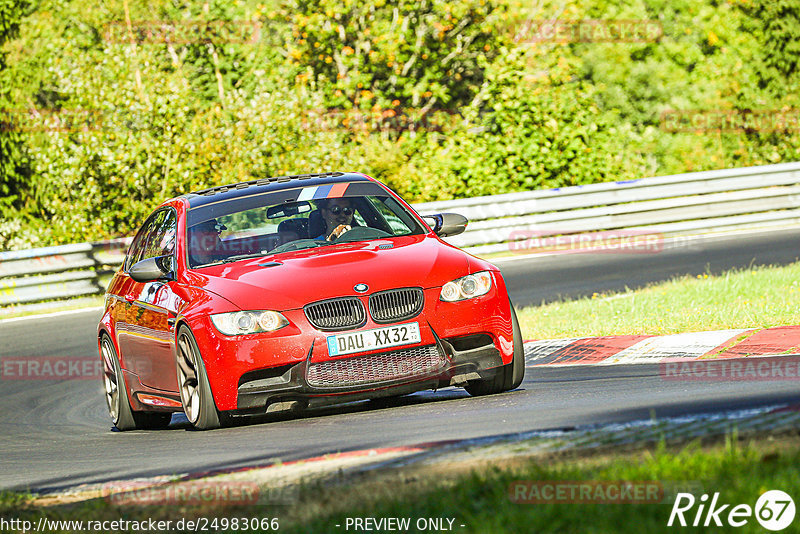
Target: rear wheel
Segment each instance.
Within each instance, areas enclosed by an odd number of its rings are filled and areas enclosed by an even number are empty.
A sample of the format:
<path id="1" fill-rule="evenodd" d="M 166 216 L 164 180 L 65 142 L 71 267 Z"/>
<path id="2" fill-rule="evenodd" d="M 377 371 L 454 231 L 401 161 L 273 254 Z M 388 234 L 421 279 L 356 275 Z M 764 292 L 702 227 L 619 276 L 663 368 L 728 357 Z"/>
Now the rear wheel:
<path id="1" fill-rule="evenodd" d="M 169 425 L 171 418 L 171 413 L 150 412 L 140 412 L 132 410 L 128 396 L 124 378 L 116 351 L 110 338 L 107 334 L 103 334 L 101 341 L 101 353 L 104 371 L 103 380 L 107 407 L 113 423 L 117 429 L 122 431 L 138 429 L 152 429 L 165 428 Z"/>
<path id="2" fill-rule="evenodd" d="M 179 329 L 177 339 L 177 373 L 181 399 L 185 414 L 190 423 L 197 429 L 205 430 L 219 428 L 221 424 L 221 418 L 214 401 L 204 364 L 196 341 L 191 331 L 187 326 L 183 325 Z"/>
<path id="3" fill-rule="evenodd" d="M 493 377 L 485 379 L 473 380 L 469 381 L 465 388 L 468 393 L 473 396 L 478 396 L 498 393 L 515 389 L 522 383 L 524 377 L 525 367 L 524 349 L 522 337 L 516 314 L 512 303 L 511 308 L 511 315 L 513 335 L 513 357 L 511 362 L 497 369 Z"/>

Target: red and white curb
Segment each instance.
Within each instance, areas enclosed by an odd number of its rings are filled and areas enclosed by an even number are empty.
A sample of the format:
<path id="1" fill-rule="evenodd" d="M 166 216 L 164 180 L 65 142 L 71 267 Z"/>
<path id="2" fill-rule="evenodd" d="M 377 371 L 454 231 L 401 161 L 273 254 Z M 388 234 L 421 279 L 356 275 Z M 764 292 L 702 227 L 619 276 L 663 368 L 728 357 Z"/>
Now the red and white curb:
<path id="1" fill-rule="evenodd" d="M 529 341 L 525 343 L 526 366 L 551 365 L 602 365 L 656 363 L 666 359 L 682 359 L 693 360 L 719 358 L 737 358 L 753 356 L 797 355 L 800 351 L 800 326 L 783 326 L 763 329 L 735 329 L 729 330 L 685 333 L 661 336 L 637 335 L 609 336 Z"/>

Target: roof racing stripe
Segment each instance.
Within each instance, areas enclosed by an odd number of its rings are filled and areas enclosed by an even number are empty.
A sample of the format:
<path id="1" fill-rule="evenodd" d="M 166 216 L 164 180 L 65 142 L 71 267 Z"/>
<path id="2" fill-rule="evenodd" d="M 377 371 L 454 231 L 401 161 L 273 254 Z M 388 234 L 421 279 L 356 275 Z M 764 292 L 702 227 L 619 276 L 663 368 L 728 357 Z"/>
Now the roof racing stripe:
<path id="1" fill-rule="evenodd" d="M 328 195 L 328 198 L 338 198 L 343 197 L 350 183 L 338 183 L 333 185 L 331 190 Z"/>
<path id="2" fill-rule="evenodd" d="M 298 197 L 297 196 L 297 201 L 311 200 L 311 199 L 315 198 L 315 194 L 319 186 L 315 186 L 313 187 L 309 187 L 303 188 Z"/>
<path id="3" fill-rule="evenodd" d="M 317 187 L 315 192 L 312 198 L 315 199 L 324 199 L 328 197 L 328 193 L 332 190 L 332 184 L 322 185 Z"/>

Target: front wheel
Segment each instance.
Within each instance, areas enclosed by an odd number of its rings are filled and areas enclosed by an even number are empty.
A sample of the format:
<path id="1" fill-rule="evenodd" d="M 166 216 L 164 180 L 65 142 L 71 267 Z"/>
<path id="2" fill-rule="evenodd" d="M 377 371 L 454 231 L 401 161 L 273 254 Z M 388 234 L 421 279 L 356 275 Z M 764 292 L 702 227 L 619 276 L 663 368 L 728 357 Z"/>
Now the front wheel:
<path id="1" fill-rule="evenodd" d="M 525 371 L 525 360 L 523 342 L 521 331 L 513 305 L 510 303 L 513 338 L 513 357 L 511 362 L 497 369 L 493 377 L 489 378 L 469 381 L 465 388 L 470 395 L 475 396 L 494 394 L 515 389 L 522 383 Z"/>
<path id="2" fill-rule="evenodd" d="M 177 337 L 177 374 L 181 400 L 187 419 L 196 429 L 205 430 L 219 428 L 221 418 L 214 401 L 205 367 L 196 341 L 191 331 L 187 326 L 183 325 L 179 329 Z"/>

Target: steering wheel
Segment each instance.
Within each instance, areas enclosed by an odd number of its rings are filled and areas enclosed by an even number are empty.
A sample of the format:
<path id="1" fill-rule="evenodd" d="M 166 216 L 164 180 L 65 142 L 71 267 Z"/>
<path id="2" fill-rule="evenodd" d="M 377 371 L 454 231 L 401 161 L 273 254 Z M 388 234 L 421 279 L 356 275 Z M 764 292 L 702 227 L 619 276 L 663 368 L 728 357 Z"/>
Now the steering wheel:
<path id="1" fill-rule="evenodd" d="M 336 243 L 355 241 L 367 240 L 383 238 L 392 236 L 392 234 L 376 228 L 361 226 L 354 226 L 342 233 L 339 237 L 335 239 Z"/>

